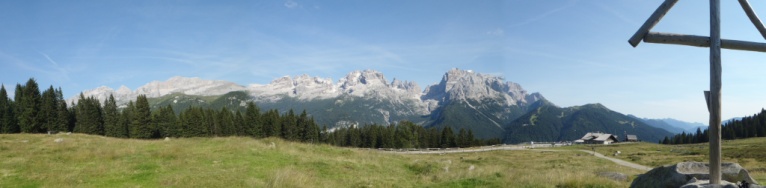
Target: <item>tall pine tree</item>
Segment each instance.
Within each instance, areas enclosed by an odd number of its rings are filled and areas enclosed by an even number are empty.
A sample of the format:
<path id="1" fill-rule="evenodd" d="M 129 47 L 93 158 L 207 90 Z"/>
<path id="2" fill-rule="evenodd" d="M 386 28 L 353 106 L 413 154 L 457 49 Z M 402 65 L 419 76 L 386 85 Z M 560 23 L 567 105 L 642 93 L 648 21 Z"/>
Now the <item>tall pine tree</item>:
<path id="1" fill-rule="evenodd" d="M 8 97 L 7 92 L 3 84 L 0 87 L 0 133 L 19 133 L 19 128 L 16 123 L 16 118 L 14 114 L 14 110 L 13 103 Z"/>
<path id="2" fill-rule="evenodd" d="M 58 123 L 58 113 L 59 103 L 57 95 L 55 90 L 52 85 L 42 93 L 41 103 L 39 109 L 38 116 L 38 120 L 44 130 L 48 132 L 53 132 L 57 131 Z"/>
<path id="3" fill-rule="evenodd" d="M 258 138 L 264 137 L 264 133 L 263 128 L 262 119 L 261 115 L 260 110 L 253 102 L 248 102 L 247 104 L 246 111 L 244 115 L 244 128 L 247 132 L 248 135 Z"/>
<path id="4" fill-rule="evenodd" d="M 148 139 L 153 137 L 154 130 L 151 125 L 151 113 L 150 108 L 147 97 L 144 95 L 139 95 L 136 100 L 135 107 L 133 114 L 130 134 L 131 134 L 131 138 Z"/>
<path id="5" fill-rule="evenodd" d="M 81 92 L 76 108 L 76 122 L 74 130 L 75 132 L 98 135 L 103 135 L 104 131 L 103 123 L 102 110 L 99 101 L 93 97 L 89 97 L 85 98 Z"/>
<path id="6" fill-rule="evenodd" d="M 63 97 L 63 92 L 60 87 L 56 91 L 57 104 L 56 113 L 56 122 L 55 131 L 63 132 L 70 131 L 72 131 L 68 128 L 70 127 L 70 119 L 71 119 L 69 110 L 66 102 Z"/>
<path id="7" fill-rule="evenodd" d="M 105 135 L 111 137 L 121 137 L 119 127 L 120 129 L 119 122 L 120 117 L 118 111 L 116 102 L 113 95 L 111 93 L 104 103 L 103 114 L 104 123 Z"/>
<path id="8" fill-rule="evenodd" d="M 21 94 L 20 99 L 17 106 L 19 109 L 20 113 L 17 114 L 19 126 L 22 133 L 34 133 L 41 132 L 42 128 L 38 118 L 38 115 L 41 98 L 40 93 L 37 82 L 31 77 L 23 87 Z"/>

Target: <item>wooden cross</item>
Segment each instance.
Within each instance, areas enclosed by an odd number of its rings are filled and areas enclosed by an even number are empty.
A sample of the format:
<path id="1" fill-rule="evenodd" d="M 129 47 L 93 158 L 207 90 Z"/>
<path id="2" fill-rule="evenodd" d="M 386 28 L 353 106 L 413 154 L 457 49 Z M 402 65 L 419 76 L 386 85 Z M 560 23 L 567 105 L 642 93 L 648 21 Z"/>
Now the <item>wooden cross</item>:
<path id="1" fill-rule="evenodd" d="M 649 32 L 672 7 L 679 0 L 665 0 L 628 41 L 634 48 L 642 41 L 650 43 L 658 43 L 684 45 L 710 48 L 710 91 L 704 91 L 708 109 L 710 114 L 709 123 L 710 148 L 709 163 L 710 184 L 720 184 L 721 180 L 721 88 L 721 48 L 751 51 L 766 52 L 766 43 L 721 39 L 720 36 L 720 0 L 710 0 L 710 37 L 680 34 Z M 766 39 L 766 28 L 752 9 L 747 0 L 738 0 L 744 11 L 763 37 Z"/>

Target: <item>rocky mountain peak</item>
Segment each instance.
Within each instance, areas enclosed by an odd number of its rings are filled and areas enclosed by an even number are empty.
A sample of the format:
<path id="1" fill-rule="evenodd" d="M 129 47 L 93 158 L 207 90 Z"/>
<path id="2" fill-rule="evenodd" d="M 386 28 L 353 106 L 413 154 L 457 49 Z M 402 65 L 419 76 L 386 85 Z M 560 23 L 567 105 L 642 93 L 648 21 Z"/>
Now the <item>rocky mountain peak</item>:
<path id="1" fill-rule="evenodd" d="M 387 82 L 383 74 L 377 71 L 373 70 L 365 70 L 363 71 L 354 71 L 348 74 L 344 78 L 340 79 L 341 88 L 346 89 L 352 88 L 358 85 L 375 86 L 388 86 Z"/>
<path id="2" fill-rule="evenodd" d="M 529 104 L 542 98 L 541 94 L 529 95 L 519 84 L 505 81 L 502 77 L 491 75 L 476 73 L 470 70 L 462 70 L 454 68 L 446 73 L 439 84 L 430 86 L 426 90 L 423 99 L 428 100 L 444 101 L 463 100 L 469 99 L 477 101 L 484 99 L 494 99 L 507 105 Z"/>
<path id="3" fill-rule="evenodd" d="M 394 78 L 390 85 L 391 85 L 391 87 L 397 90 L 402 90 L 407 92 L 408 93 L 420 94 L 421 90 L 418 84 L 414 82 L 410 81 L 402 81 L 395 78 Z"/>

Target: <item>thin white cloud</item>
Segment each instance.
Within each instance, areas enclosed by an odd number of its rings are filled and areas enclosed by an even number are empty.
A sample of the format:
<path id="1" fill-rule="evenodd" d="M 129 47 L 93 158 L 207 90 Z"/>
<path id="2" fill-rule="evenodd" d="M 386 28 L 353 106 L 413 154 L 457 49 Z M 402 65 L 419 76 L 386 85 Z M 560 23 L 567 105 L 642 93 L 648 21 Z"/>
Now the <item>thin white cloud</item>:
<path id="1" fill-rule="evenodd" d="M 528 19 L 518 23 L 514 23 L 509 26 L 511 27 L 518 27 L 522 26 L 536 22 L 556 13 L 571 7 L 575 5 L 577 1 L 570 1 L 569 3 L 565 5 L 551 10 L 543 13 L 534 17 Z"/>
<path id="2" fill-rule="evenodd" d="M 52 64 L 57 67 L 58 67 L 58 63 L 52 59 L 47 54 L 40 52 L 38 52 L 42 55 Z"/>
<path id="3" fill-rule="evenodd" d="M 496 36 L 503 36 L 505 35 L 505 31 L 504 30 L 500 28 L 497 28 L 486 32 L 487 35 Z"/>
<path id="4" fill-rule="evenodd" d="M 641 23 L 633 19 L 628 18 L 628 17 L 623 14 L 618 10 L 612 7 L 605 5 L 605 3 L 600 3 L 590 2 L 591 4 L 596 6 L 600 8 L 606 12 L 612 15 L 618 19 L 630 25 L 637 25 L 641 24 Z"/>
<path id="5" fill-rule="evenodd" d="M 291 9 L 297 8 L 299 5 L 298 3 L 292 0 L 287 0 L 284 4 L 285 7 Z"/>

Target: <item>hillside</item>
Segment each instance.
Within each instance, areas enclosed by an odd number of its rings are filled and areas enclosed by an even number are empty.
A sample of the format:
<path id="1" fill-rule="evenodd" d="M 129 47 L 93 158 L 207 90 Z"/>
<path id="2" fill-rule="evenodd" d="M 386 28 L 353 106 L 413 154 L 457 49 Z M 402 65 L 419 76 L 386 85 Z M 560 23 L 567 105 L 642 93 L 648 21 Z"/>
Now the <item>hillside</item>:
<path id="1" fill-rule="evenodd" d="M 597 176 L 597 172 L 617 172 L 633 175 L 641 172 L 616 165 L 609 161 L 585 155 L 578 151 L 500 151 L 438 155 L 412 155 L 318 145 L 295 143 L 272 138 L 256 139 L 237 137 L 172 139 L 168 141 L 123 139 L 77 134 L 46 135 L 42 134 L 0 134 L 0 165 L 0 187 L 589 187 L 626 187 L 630 182 L 612 180 Z M 558 177 L 550 180 L 551 175 Z"/>
<path id="2" fill-rule="evenodd" d="M 320 127 L 325 126 L 331 129 L 341 127 L 361 127 L 372 124 L 387 125 L 402 121 L 409 121 L 428 128 L 450 127 L 454 130 L 472 130 L 476 138 L 484 139 L 501 138 L 510 143 L 530 141 L 572 141 L 591 131 L 607 132 L 619 135 L 636 134 L 643 140 L 653 142 L 671 134 L 650 127 L 645 123 L 610 110 L 600 105 L 588 105 L 563 108 L 556 107 L 539 93 L 530 93 L 516 83 L 505 81 L 502 77 L 474 72 L 469 70 L 451 69 L 443 75 L 439 83 L 428 86 L 423 90 L 414 82 L 398 80 L 388 81 L 383 73 L 374 70 L 352 71 L 336 83 L 328 78 L 321 78 L 304 75 L 293 77 L 287 76 L 275 79 L 269 84 L 252 84 L 248 86 L 241 86 L 225 81 L 212 81 L 195 78 L 174 77 L 164 82 L 152 82 L 134 91 L 123 87 L 118 90 L 102 87 L 84 92 L 99 99 L 112 94 L 116 95 L 118 106 L 125 106 L 128 100 L 124 96 L 149 95 L 152 110 L 170 105 L 177 114 L 192 106 L 219 110 L 224 107 L 230 110 L 242 110 L 248 102 L 254 102 L 262 110 L 276 109 L 282 114 L 292 109 L 296 112 L 306 111 Z M 545 104 L 552 108 L 539 108 Z"/>
<path id="3" fill-rule="evenodd" d="M 630 134 L 637 135 L 639 139 L 650 142 L 655 142 L 667 136 L 673 134 L 668 131 L 650 126 L 637 119 L 615 112 L 600 104 L 592 104 L 563 108 L 558 107 L 549 102 L 541 101 L 537 108 L 531 110 L 506 126 L 507 131 L 504 138 L 505 143 L 516 143 L 534 141 L 548 142 L 557 141 L 572 141 L 580 138 L 588 132 L 603 132 L 617 135 L 620 140 L 624 139 L 626 134 Z"/>

